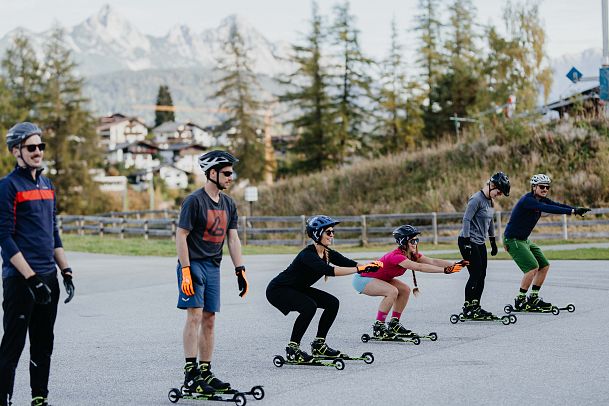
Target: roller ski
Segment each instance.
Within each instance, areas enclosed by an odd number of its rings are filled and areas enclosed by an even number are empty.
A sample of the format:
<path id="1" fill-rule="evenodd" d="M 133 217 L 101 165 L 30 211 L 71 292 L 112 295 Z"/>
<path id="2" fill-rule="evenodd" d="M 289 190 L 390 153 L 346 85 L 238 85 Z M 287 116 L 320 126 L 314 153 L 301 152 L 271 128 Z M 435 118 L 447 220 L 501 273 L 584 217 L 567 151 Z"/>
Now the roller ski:
<path id="1" fill-rule="evenodd" d="M 400 336 L 395 333 L 391 332 L 383 322 L 377 320 L 373 326 L 373 335 L 365 334 L 361 335 L 361 341 L 365 343 L 369 341 L 397 342 L 408 343 L 412 343 L 416 345 L 419 345 L 421 341 L 418 336 Z"/>
<path id="2" fill-rule="evenodd" d="M 345 363 L 343 359 L 338 357 L 328 358 L 317 358 L 300 349 L 298 344 L 290 342 L 286 348 L 286 357 L 279 355 L 275 355 L 273 359 L 273 364 L 277 367 L 281 367 L 285 364 L 286 365 L 323 366 L 321 367 L 333 367 L 339 370 L 343 370 L 345 366 Z"/>
<path id="3" fill-rule="evenodd" d="M 506 305 L 504 308 L 504 312 L 508 314 L 520 312 L 525 313 L 551 313 L 554 315 L 558 315 L 562 309 L 571 312 L 575 312 L 575 307 L 572 303 L 564 307 L 559 307 L 543 301 L 540 297 L 536 296 L 527 298 L 517 297 L 514 300 L 514 306 L 510 305 Z"/>
<path id="4" fill-rule="evenodd" d="M 391 318 L 387 326 L 388 331 L 400 337 L 409 338 L 417 337 L 420 339 L 428 339 L 432 341 L 437 341 L 437 333 L 433 332 L 426 335 L 416 333 L 411 330 L 407 329 L 401 324 L 397 318 Z"/>
<path id="5" fill-rule="evenodd" d="M 325 339 L 321 338 L 316 338 L 311 344 L 312 351 L 312 355 L 315 359 L 320 360 L 327 360 L 340 359 L 344 361 L 363 361 L 367 364 L 372 364 L 374 361 L 374 357 L 371 352 L 367 352 L 363 353 L 360 357 L 352 357 L 340 351 L 331 348 L 325 343 Z"/>
<path id="6" fill-rule="evenodd" d="M 465 302 L 461 313 L 451 315 L 450 320 L 452 324 L 456 324 L 459 322 L 473 321 L 480 322 L 499 322 L 504 325 L 515 324 L 517 320 L 516 316 L 512 314 L 499 317 L 481 308 L 479 304 L 478 300 L 473 300 L 471 303 Z"/>
<path id="7" fill-rule="evenodd" d="M 209 369 L 209 365 L 203 364 L 200 370 L 194 363 L 188 362 L 184 368 L 185 378 L 184 383 L 180 389 L 176 388 L 172 388 L 168 394 L 168 399 L 173 403 L 177 403 L 180 399 L 217 401 L 232 402 L 239 406 L 244 406 L 247 401 L 244 393 L 231 388 L 229 383 L 225 383 L 214 377 Z M 264 391 L 261 386 L 255 386 L 247 393 L 257 399 L 262 399 L 264 396 Z"/>

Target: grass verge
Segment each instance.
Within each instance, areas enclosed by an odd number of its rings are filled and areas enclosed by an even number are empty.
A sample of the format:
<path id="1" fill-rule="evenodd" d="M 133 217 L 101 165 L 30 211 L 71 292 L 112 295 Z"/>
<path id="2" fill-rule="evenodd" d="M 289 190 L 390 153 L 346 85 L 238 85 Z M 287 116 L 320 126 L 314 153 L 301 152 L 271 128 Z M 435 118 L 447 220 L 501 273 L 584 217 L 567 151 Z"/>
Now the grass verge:
<path id="1" fill-rule="evenodd" d="M 146 240 L 142 238 L 126 238 L 122 240 L 115 237 L 102 237 L 89 235 L 81 236 L 70 234 L 63 234 L 62 239 L 66 250 L 71 251 L 108 254 L 136 256 L 176 256 L 175 242 L 167 239 L 159 240 L 154 239 Z M 609 260 L 609 249 L 591 248 L 556 251 L 545 251 L 544 253 L 549 260 Z M 243 246 L 243 254 L 250 255 L 295 254 L 300 251 L 300 247 L 277 246 L 248 246 Z M 372 251 L 387 252 L 395 248 L 395 245 L 375 245 L 366 247 L 341 246 L 337 249 L 342 252 L 367 252 Z M 421 252 L 444 249 L 457 249 L 455 244 L 442 243 L 436 246 L 426 243 L 421 246 Z M 555 240 L 553 241 L 537 241 L 539 246 L 558 244 L 601 242 L 608 242 L 604 240 L 580 240 L 564 242 Z M 496 257 L 489 257 L 489 259 L 511 259 L 507 253 L 501 251 Z M 451 259 L 456 257 L 454 253 L 445 255 L 434 255 L 434 257 Z"/>

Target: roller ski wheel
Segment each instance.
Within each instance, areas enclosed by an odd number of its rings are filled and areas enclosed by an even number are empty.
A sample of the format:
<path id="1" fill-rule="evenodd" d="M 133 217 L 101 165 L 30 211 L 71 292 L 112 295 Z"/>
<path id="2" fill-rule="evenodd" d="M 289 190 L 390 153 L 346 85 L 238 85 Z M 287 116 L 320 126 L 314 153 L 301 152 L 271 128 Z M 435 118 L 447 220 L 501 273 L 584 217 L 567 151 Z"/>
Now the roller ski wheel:
<path id="1" fill-rule="evenodd" d="M 333 367 L 339 370 L 343 370 L 345 366 L 345 362 L 339 358 L 333 358 L 331 362 L 327 361 L 324 359 L 314 358 L 309 361 L 301 361 L 286 359 L 280 355 L 276 355 L 273 359 L 273 364 L 277 367 L 281 367 L 284 365 L 293 365 L 316 366 Z"/>
<path id="2" fill-rule="evenodd" d="M 453 324 L 457 324 L 460 320 L 460 316 L 456 314 L 454 314 L 450 316 L 450 322 Z"/>
<path id="3" fill-rule="evenodd" d="M 177 403 L 182 396 L 182 394 L 180 390 L 176 388 L 172 388 L 169 392 L 168 394 L 168 398 L 171 403 Z"/>
<path id="4" fill-rule="evenodd" d="M 412 343 L 416 345 L 420 345 L 421 339 L 417 336 L 411 337 L 391 336 L 379 337 L 371 336 L 368 334 L 363 334 L 361 337 L 361 341 L 365 343 L 370 342 L 368 341 L 389 342 Z"/>
<path id="5" fill-rule="evenodd" d="M 264 398 L 265 394 L 263 387 L 260 385 L 258 385 L 251 388 L 250 392 L 246 392 L 246 394 L 251 394 L 256 400 L 260 400 Z"/>

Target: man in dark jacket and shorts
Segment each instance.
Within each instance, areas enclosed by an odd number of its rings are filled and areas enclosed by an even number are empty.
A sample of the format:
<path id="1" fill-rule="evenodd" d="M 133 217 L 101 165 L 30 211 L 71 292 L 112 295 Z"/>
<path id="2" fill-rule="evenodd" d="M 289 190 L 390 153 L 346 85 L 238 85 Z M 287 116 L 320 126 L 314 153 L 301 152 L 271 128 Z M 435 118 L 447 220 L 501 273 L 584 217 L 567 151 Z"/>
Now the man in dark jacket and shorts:
<path id="1" fill-rule="evenodd" d="M 540 218 L 542 212 L 554 214 L 582 215 L 591 210 L 587 208 L 575 207 L 553 201 L 547 198 L 550 188 L 551 181 L 550 177 L 544 174 L 535 174 L 530 180 L 531 192 L 523 195 L 512 210 L 511 216 L 504 233 L 504 247 L 524 274 L 521 282 L 519 294 L 515 299 L 515 309 L 520 310 L 528 310 L 533 309 L 548 310 L 552 309 L 552 304 L 543 301 L 538 294 L 549 270 L 549 263 L 538 246 L 529 240 L 529 236 Z M 531 293 L 527 299 L 527 292 L 532 283 Z"/>

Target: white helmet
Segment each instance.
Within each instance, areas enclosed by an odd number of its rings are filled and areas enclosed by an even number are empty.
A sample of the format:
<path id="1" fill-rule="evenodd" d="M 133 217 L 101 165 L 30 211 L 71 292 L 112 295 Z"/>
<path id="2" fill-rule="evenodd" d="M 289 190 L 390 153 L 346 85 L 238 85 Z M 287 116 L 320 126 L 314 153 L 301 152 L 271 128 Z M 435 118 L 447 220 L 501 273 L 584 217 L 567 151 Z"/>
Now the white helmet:
<path id="1" fill-rule="evenodd" d="M 209 170 L 213 169 L 217 169 L 226 166 L 230 166 L 238 162 L 238 159 L 229 153 L 224 151 L 217 150 L 213 150 L 204 154 L 199 157 L 198 162 L 203 172 L 207 174 Z"/>
<path id="2" fill-rule="evenodd" d="M 530 184 L 533 185 L 545 184 L 548 185 L 552 182 L 551 181 L 550 177 L 545 174 L 536 174 L 531 177 Z"/>

